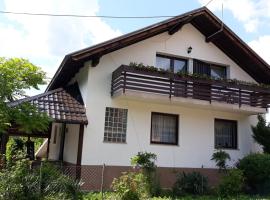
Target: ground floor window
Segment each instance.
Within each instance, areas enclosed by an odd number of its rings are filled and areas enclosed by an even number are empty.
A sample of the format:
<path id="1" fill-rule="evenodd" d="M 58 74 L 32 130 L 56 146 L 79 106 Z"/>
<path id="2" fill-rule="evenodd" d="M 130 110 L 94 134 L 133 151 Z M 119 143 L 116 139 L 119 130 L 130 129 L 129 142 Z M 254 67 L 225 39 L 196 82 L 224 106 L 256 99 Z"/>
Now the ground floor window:
<path id="1" fill-rule="evenodd" d="M 216 119 L 215 120 L 215 148 L 224 148 L 237 149 L 237 121 L 232 120 Z"/>
<path id="2" fill-rule="evenodd" d="M 116 108 L 107 107 L 105 113 L 105 118 L 104 137 L 104 141 L 107 142 L 125 143 L 126 141 L 127 121 L 127 117 L 128 109 Z"/>
<path id="3" fill-rule="evenodd" d="M 166 144 L 170 144 L 177 145 L 178 143 L 178 115 L 168 114 L 162 113 L 158 113 L 154 112 L 152 113 L 151 122 L 151 143 Z"/>

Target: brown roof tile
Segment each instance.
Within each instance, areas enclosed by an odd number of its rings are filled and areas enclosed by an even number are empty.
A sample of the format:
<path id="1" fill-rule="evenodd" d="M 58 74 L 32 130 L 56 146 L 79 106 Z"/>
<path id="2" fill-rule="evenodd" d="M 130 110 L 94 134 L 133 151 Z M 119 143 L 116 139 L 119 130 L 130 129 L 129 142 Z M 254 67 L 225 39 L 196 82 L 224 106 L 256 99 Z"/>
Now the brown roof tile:
<path id="1" fill-rule="evenodd" d="M 62 122 L 78 124 L 87 124 L 88 122 L 86 115 L 86 112 L 84 104 L 78 100 L 71 95 L 66 89 L 62 88 L 58 88 L 58 89 L 43 93 L 39 95 L 18 100 L 9 104 L 11 107 L 16 106 L 20 104 L 25 102 L 29 102 L 34 105 L 36 105 L 39 110 L 43 112 L 45 112 L 56 122 Z M 82 99 L 81 96 L 79 98 Z M 78 93 L 77 96 L 78 97 Z"/>

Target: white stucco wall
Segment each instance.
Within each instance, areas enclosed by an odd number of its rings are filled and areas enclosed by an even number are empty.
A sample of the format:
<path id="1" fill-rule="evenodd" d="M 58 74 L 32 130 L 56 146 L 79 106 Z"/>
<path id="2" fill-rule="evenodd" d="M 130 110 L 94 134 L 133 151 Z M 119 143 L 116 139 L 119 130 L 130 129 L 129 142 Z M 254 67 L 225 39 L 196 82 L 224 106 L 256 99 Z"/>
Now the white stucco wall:
<path id="1" fill-rule="evenodd" d="M 198 30 L 189 24 L 183 26 L 181 30 L 171 36 L 167 32 L 148 39 L 127 47 L 111 53 L 102 57 L 100 64 L 96 67 L 106 67 L 107 71 L 110 72 L 122 64 L 128 64 L 132 62 L 142 63 L 148 65 L 156 65 L 156 53 L 162 53 L 170 55 L 177 56 L 185 58 L 194 58 L 215 63 L 223 64 L 229 66 L 229 78 L 235 79 L 234 78 L 245 81 L 251 81 L 255 82 L 256 81 L 252 78 L 245 72 L 234 62 L 218 48 L 212 43 L 205 43 L 205 36 L 201 34 Z M 193 48 L 190 54 L 187 53 L 187 49 L 190 45 Z"/>
<path id="2" fill-rule="evenodd" d="M 54 123 L 52 124 L 51 137 L 50 141 L 49 156 L 49 160 L 58 160 L 59 158 L 59 153 L 61 137 L 61 130 L 62 124 L 58 123 Z M 54 139 L 56 133 L 56 141 L 54 144 Z"/>
<path id="3" fill-rule="evenodd" d="M 67 124 L 66 127 L 67 129 L 65 130 L 68 130 L 65 135 L 65 142 L 64 151 L 63 160 L 69 163 L 76 164 L 77 160 L 78 141 L 79 137 L 79 125 L 75 124 Z"/>
<path id="4" fill-rule="evenodd" d="M 232 158 L 231 164 L 235 163 L 239 158 L 249 153 L 252 149 L 252 140 L 248 116 L 239 115 L 230 113 L 194 109 L 171 105 L 151 104 L 147 104 L 143 102 L 129 101 L 119 101 L 115 100 L 109 105 L 100 104 L 91 110 L 92 115 L 89 116 L 89 121 L 94 120 L 95 122 L 88 126 L 84 137 L 83 160 L 83 164 L 87 164 L 96 165 L 104 163 L 108 165 L 129 165 L 131 157 L 139 151 L 148 151 L 158 154 L 158 165 L 166 167 L 202 167 L 214 167 L 214 163 L 210 160 L 211 156 L 214 151 L 214 119 L 218 118 L 236 120 L 238 121 L 238 150 L 228 150 Z M 167 145 L 162 145 L 150 144 L 151 112 L 159 112 L 170 113 L 179 115 L 179 146 Z M 105 106 L 119 107 L 128 109 L 127 144 L 103 143 L 104 126 Z"/>
<path id="5" fill-rule="evenodd" d="M 158 166 L 175 167 L 214 167 L 214 163 L 210 159 L 214 149 L 214 118 L 220 118 L 238 120 L 238 149 L 228 151 L 232 158 L 231 165 L 241 157 L 252 151 L 254 147 L 250 127 L 250 120 L 249 116 L 241 114 L 189 108 L 174 105 L 170 104 L 169 98 L 167 105 L 129 100 L 112 99 L 110 95 L 111 79 L 112 72 L 122 64 L 128 64 L 131 62 L 143 63 L 149 65 L 155 65 L 156 55 L 157 52 L 188 58 L 195 58 L 207 61 L 224 64 L 229 66 L 229 78 L 235 78 L 246 81 L 254 81 L 251 77 L 221 51 L 211 43 L 206 43 L 204 36 L 200 33 L 191 25 L 185 25 L 180 31 L 171 36 L 165 33 L 146 40 L 103 56 L 98 66 L 94 68 L 89 67 L 89 63 L 85 63 L 85 68 L 89 68 L 87 86 L 83 95 L 86 103 L 86 107 L 89 124 L 85 129 L 83 147 L 82 164 L 87 165 L 99 165 L 104 163 L 108 165 L 129 165 L 131 156 L 135 155 L 139 151 L 150 151 L 158 155 Z M 180 119 L 179 126 L 179 146 L 155 145 L 150 144 L 151 111 L 178 114 Z M 104 128 L 105 108 L 110 107 L 128 108 L 128 119 L 127 140 L 127 144 L 103 143 Z M 187 54 L 186 49 L 190 46 L 194 47 L 191 54 Z"/>

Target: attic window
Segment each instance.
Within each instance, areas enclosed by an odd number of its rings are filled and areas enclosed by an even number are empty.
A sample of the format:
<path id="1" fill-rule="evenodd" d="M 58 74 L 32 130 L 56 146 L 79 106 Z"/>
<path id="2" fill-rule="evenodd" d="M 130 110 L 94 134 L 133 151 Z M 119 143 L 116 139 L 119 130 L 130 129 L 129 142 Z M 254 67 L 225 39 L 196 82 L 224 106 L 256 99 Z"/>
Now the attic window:
<path id="1" fill-rule="evenodd" d="M 193 64 L 193 73 L 197 74 L 206 75 L 210 77 L 217 78 L 223 78 L 223 79 L 227 78 L 227 68 L 225 66 L 214 64 L 209 63 L 194 59 Z"/>
<path id="2" fill-rule="evenodd" d="M 174 73 L 181 72 L 186 72 L 187 70 L 187 60 L 173 57 L 157 54 L 156 59 L 156 66 L 157 68 L 161 68 L 165 70 L 170 70 L 174 72 Z"/>

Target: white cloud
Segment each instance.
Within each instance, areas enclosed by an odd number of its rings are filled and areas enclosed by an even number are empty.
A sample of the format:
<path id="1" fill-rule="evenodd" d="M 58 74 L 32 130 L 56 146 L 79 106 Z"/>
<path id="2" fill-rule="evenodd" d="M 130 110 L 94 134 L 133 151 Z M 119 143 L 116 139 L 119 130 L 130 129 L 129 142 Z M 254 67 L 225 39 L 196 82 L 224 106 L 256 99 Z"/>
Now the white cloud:
<path id="1" fill-rule="evenodd" d="M 0 56 L 13 57 L 22 57 L 27 58 L 43 68 L 51 78 L 65 55 L 65 54 L 87 47 L 99 42 L 121 35 L 121 32 L 112 28 L 102 20 L 98 18 L 80 18 L 58 17 L 32 16 L 16 15 L 5 15 L 3 20 L 0 21 Z M 71 14 L 92 15 L 96 15 L 99 10 L 99 8 L 97 0 L 75 0 L 47 0 L 45 1 L 29 0 L 20 1 L 16 0 L 4 0 L 4 6 L 5 10 L 19 12 L 46 13 L 57 13 L 61 14 L 66 13 Z"/>
<path id="2" fill-rule="evenodd" d="M 270 41 L 270 35 L 266 35 L 259 37 L 259 38 L 248 43 L 250 47 L 258 53 L 266 62 L 270 63 L 270 45 L 269 47 Z M 269 123 L 270 121 L 270 109 L 268 109 L 268 114 L 266 115 L 266 119 Z"/>
<path id="3" fill-rule="evenodd" d="M 259 38 L 248 43 L 250 47 L 256 51 L 266 62 L 270 63 L 270 45 L 269 47 L 270 41 L 270 35 L 263 35 L 265 36 L 260 36 Z"/>
<path id="4" fill-rule="evenodd" d="M 249 32 L 255 32 L 259 26 L 268 23 L 270 16 L 270 1 L 268 0 L 255 0 L 257 1 L 251 0 L 216 0 L 211 2 L 208 6 L 209 9 L 213 11 L 221 11 L 222 7 L 222 2 L 223 4 L 224 9 L 228 10 L 232 12 L 233 16 L 238 20 L 243 23 L 246 31 Z M 209 1 L 207 0 L 198 0 L 198 1 L 201 5 L 205 5 Z"/>

